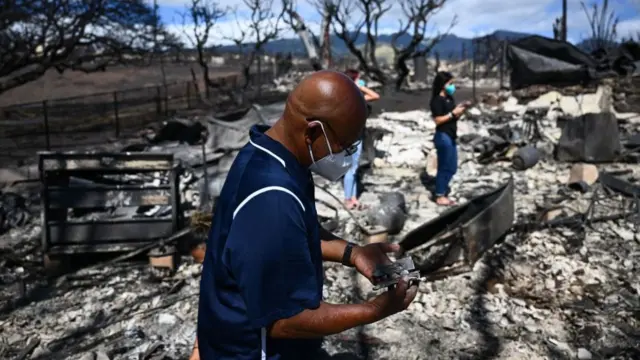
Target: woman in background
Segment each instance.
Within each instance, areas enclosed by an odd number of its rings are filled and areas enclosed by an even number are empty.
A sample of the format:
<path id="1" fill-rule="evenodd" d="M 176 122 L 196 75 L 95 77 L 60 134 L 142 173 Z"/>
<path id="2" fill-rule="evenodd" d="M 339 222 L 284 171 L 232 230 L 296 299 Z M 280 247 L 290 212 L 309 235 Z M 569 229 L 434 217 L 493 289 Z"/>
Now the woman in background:
<path id="1" fill-rule="evenodd" d="M 347 209 L 354 209 L 360 206 L 359 202 L 357 199 L 357 187 L 356 174 L 358 167 L 359 158 L 362 151 L 362 141 L 360 141 L 357 147 L 357 151 L 352 155 L 353 161 L 352 166 L 344 176 L 343 180 L 344 192 L 344 203 Z M 360 74 L 357 70 L 349 69 L 344 73 L 355 82 L 363 93 L 365 101 L 369 102 L 378 100 L 381 96 L 376 92 L 367 87 L 365 81 L 360 78 Z"/>
<path id="2" fill-rule="evenodd" d="M 453 81 L 454 79 L 452 74 L 448 72 L 438 72 L 433 80 L 432 89 L 432 96 L 430 104 L 431 112 L 436 125 L 436 131 L 433 139 L 437 154 L 437 172 L 435 180 L 435 200 L 438 205 L 454 205 L 455 203 L 448 198 L 449 188 L 449 184 L 457 170 L 458 161 L 456 141 L 457 135 L 457 121 L 470 104 L 469 102 L 456 106 L 453 96 L 456 89 Z"/>

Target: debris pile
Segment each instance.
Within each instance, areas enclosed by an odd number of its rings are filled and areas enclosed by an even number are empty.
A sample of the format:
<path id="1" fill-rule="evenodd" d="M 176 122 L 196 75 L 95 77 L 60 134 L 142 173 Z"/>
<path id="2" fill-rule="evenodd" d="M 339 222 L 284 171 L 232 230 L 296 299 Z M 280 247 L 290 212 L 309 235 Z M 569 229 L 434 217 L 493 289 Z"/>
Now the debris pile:
<path id="1" fill-rule="evenodd" d="M 615 112 L 609 90 L 603 86 L 591 94 L 572 96 L 558 92 L 538 94 L 525 101 L 508 92 L 495 93 L 471 110 L 459 123 L 459 169 L 451 186 L 451 197 L 461 204 L 513 181 L 514 225 L 467 272 L 421 283 L 419 294 L 407 311 L 371 325 L 326 338 L 325 347 L 330 354 L 349 352 L 365 358 L 423 359 L 487 358 L 508 359 L 573 358 L 639 358 L 640 320 L 640 215 L 638 206 L 640 165 L 631 157 L 640 147 L 628 146 L 640 123 L 638 115 Z M 32 359 L 187 359 L 195 338 L 200 265 L 187 255 L 173 275 L 160 279 L 151 275 L 146 262 L 109 263 L 100 267 L 77 271 L 61 279 L 46 281 L 40 262 L 40 223 L 32 221 L 26 225 L 16 225 L 0 238 L 0 309 L 0 353 L 10 359 L 27 350 Z M 435 129 L 430 113 L 418 110 L 403 113 L 385 112 L 368 120 L 363 163 L 360 173 L 363 210 L 347 211 L 341 206 L 342 184 L 316 179 L 317 208 L 321 223 L 345 238 L 365 243 L 382 227 L 389 241 L 399 242 L 410 232 L 445 212 L 430 199 L 437 166 L 432 139 Z M 198 115 L 188 121 L 201 123 L 208 131 L 197 141 L 139 142 L 135 151 L 172 153 L 185 164 L 179 185 L 186 212 L 213 204 L 237 150 L 245 143 L 249 125 L 272 122 L 283 108 L 280 104 L 223 116 Z M 602 145 L 613 154 L 606 162 L 593 165 L 584 160 L 558 161 L 557 147 L 571 127 L 565 124 L 588 113 L 608 113 L 619 133 L 619 149 L 608 143 Z M 328 303 L 361 302 L 376 293 L 372 285 L 350 268 L 326 263 L 324 297 Z M 577 134 L 585 149 L 591 149 L 591 138 Z M 149 183 L 156 179 L 135 179 Z"/>

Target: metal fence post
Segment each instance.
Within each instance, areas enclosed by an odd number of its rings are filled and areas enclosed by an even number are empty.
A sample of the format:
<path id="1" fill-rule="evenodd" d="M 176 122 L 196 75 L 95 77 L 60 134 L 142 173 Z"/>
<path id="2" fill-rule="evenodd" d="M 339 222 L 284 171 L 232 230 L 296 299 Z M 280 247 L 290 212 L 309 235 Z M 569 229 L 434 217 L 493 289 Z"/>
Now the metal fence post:
<path id="1" fill-rule="evenodd" d="M 262 78 L 263 74 L 262 73 L 262 55 L 258 53 L 257 62 L 257 93 L 256 98 L 260 98 L 261 94 L 261 92 Z"/>
<path id="2" fill-rule="evenodd" d="M 186 82 L 186 89 L 187 105 L 187 109 L 191 109 L 191 89 L 190 82 Z"/>
<path id="3" fill-rule="evenodd" d="M 473 40 L 472 41 L 472 92 L 473 100 L 477 102 L 476 91 L 476 79 L 477 73 L 476 75 L 477 59 L 477 41 Z"/>
<path id="4" fill-rule="evenodd" d="M 115 125 L 115 134 L 116 138 L 118 138 L 120 134 L 120 130 L 119 111 L 119 104 L 118 100 L 117 91 L 114 91 L 113 94 L 114 117 Z"/>
<path id="5" fill-rule="evenodd" d="M 501 50 L 500 67 L 500 89 L 502 89 L 505 87 L 504 82 L 504 76 L 506 69 L 506 57 L 507 43 L 507 39 L 502 42 Z"/>
<path id="6" fill-rule="evenodd" d="M 44 100 L 42 104 L 43 110 L 44 129 L 45 133 L 46 149 L 48 151 L 50 151 L 50 132 L 49 128 L 48 107 L 48 101 Z"/>
<path id="7" fill-rule="evenodd" d="M 168 92 L 168 88 L 166 84 L 164 86 L 163 84 L 164 94 L 164 112 L 165 116 L 168 116 L 169 111 L 169 107 L 168 98 L 169 97 Z"/>
<path id="8" fill-rule="evenodd" d="M 156 109 L 157 115 L 160 115 L 162 113 L 161 92 L 161 88 L 160 86 L 156 86 Z"/>
<path id="9" fill-rule="evenodd" d="M 429 55 L 431 54 L 427 54 L 424 59 L 425 61 L 424 67 L 425 75 L 425 81 L 428 83 L 430 80 L 431 79 L 429 71 L 430 71 L 429 59 Z"/>
<path id="10" fill-rule="evenodd" d="M 275 58 L 271 63 L 271 75 L 273 78 L 274 79 L 278 77 L 279 73 L 279 65 L 282 60 L 277 60 L 280 58 Z"/>

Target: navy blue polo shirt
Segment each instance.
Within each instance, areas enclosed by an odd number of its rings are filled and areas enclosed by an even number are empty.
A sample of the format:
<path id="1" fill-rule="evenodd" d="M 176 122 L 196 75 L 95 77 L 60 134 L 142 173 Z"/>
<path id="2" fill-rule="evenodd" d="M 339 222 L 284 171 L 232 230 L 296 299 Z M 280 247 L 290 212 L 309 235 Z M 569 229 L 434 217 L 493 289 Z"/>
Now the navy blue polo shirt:
<path id="1" fill-rule="evenodd" d="M 267 336 L 267 328 L 276 321 L 294 316 L 306 309 L 318 309 L 322 297 L 323 275 L 319 227 L 315 205 L 313 180 L 308 169 L 300 165 L 295 157 L 283 145 L 264 134 L 268 126 L 254 126 L 250 132 L 250 141 L 238 154 L 231 167 L 217 203 L 208 240 L 201 281 L 198 320 L 198 337 L 201 360 L 248 359 L 302 359 L 318 351 L 322 339 L 274 339 Z"/>

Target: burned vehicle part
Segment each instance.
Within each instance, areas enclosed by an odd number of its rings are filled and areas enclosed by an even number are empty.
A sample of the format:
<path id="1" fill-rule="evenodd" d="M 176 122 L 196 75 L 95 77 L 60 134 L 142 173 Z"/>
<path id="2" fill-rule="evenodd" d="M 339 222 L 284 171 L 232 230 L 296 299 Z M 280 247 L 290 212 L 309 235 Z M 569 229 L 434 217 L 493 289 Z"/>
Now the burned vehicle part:
<path id="1" fill-rule="evenodd" d="M 440 275 L 445 275 L 459 271 L 466 271 L 513 226 L 514 218 L 514 182 L 512 177 L 502 186 L 488 193 L 480 195 L 463 204 L 446 211 L 436 218 L 422 225 L 408 233 L 399 243 L 402 249 L 402 254 L 408 254 L 412 256 L 422 274 L 436 277 Z"/>
<path id="2" fill-rule="evenodd" d="M 173 154 L 131 153 L 64 153 L 40 152 L 39 157 L 39 170 L 41 185 L 42 248 L 46 266 L 55 267 L 60 257 L 73 254 L 132 251 L 160 239 L 169 237 L 183 227 L 183 218 L 180 206 L 179 179 L 182 167 L 174 161 Z M 152 185 L 139 178 L 145 175 L 153 177 Z M 104 182 L 90 181 L 82 178 L 102 178 Z M 70 217 L 75 212 L 84 214 L 79 217 Z M 165 177 L 158 178 L 159 173 Z"/>
<path id="3" fill-rule="evenodd" d="M 414 262 L 410 256 L 405 256 L 388 265 L 380 265 L 376 266 L 373 276 L 374 290 L 377 290 L 392 286 L 398 283 L 402 277 L 407 277 L 410 283 L 420 281 L 421 277 L 420 272 L 415 266 Z"/>

